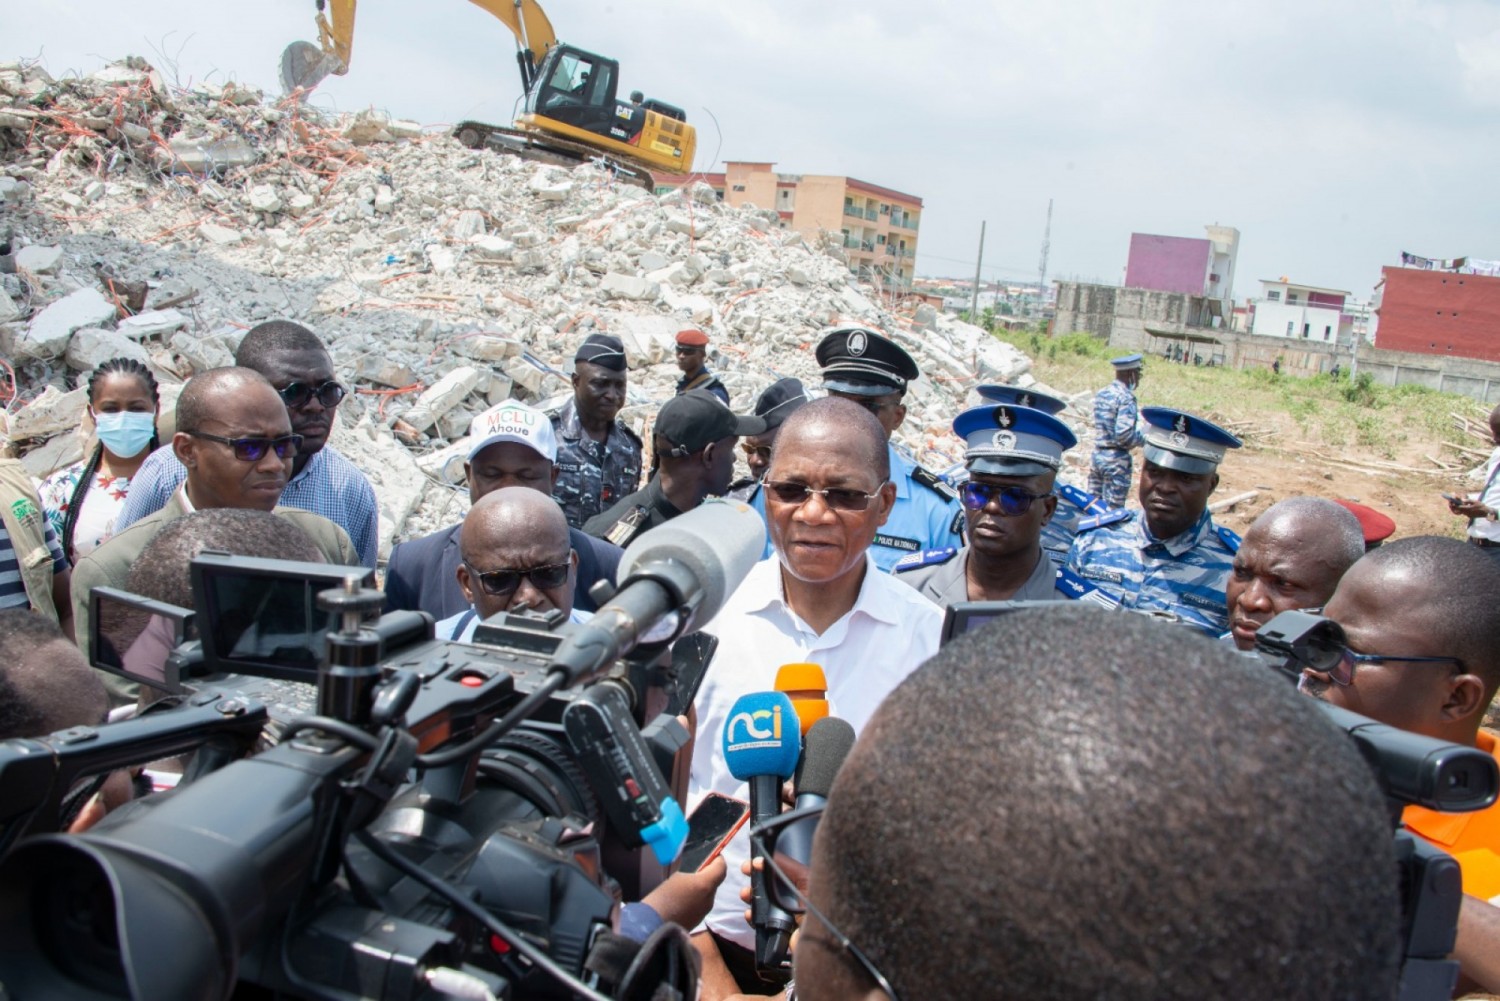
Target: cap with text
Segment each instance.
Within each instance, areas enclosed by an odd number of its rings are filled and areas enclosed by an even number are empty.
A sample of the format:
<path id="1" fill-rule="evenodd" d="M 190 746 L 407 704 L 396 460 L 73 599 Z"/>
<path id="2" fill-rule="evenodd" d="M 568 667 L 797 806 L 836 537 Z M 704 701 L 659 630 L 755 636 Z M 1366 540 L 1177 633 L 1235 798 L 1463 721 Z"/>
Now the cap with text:
<path id="1" fill-rule="evenodd" d="M 815 351 L 815 357 L 821 369 L 826 390 L 859 396 L 881 396 L 895 392 L 905 393 L 909 383 L 920 375 L 918 366 L 907 352 L 887 337 L 865 327 L 848 327 L 831 330 L 822 338 Z"/>
<path id="2" fill-rule="evenodd" d="M 1003 476 L 1030 476 L 1057 471 L 1061 465 L 1063 452 L 1077 444 L 1076 436 L 1061 421 L 1042 410 L 1004 404 L 972 408 L 963 412 L 953 421 L 953 429 L 966 443 L 965 460 L 970 473 Z"/>
<path id="3" fill-rule="evenodd" d="M 1146 462 L 1187 474 L 1214 473 L 1228 449 L 1242 447 L 1240 439 L 1207 420 L 1181 411 L 1163 407 L 1145 407 L 1140 410 L 1140 416 L 1146 422 L 1144 456 Z"/>
<path id="4" fill-rule="evenodd" d="M 475 442 L 467 455 L 470 462 L 482 451 L 495 443 L 512 442 L 528 446 L 550 462 L 556 462 L 557 444 L 552 423 L 545 414 L 512 399 L 508 399 L 475 417 L 470 426 L 470 436 Z"/>

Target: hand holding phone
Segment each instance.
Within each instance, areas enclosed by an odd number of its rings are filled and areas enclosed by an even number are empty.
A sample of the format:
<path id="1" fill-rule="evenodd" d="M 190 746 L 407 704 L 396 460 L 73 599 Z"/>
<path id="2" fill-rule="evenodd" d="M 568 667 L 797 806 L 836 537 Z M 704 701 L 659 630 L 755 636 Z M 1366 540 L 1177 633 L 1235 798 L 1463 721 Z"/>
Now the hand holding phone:
<path id="1" fill-rule="evenodd" d="M 747 802 L 716 793 L 709 793 L 688 818 L 689 829 L 687 838 L 678 861 L 679 872 L 699 872 L 716 857 L 744 824 L 749 815 L 750 808 Z"/>
<path id="2" fill-rule="evenodd" d="M 1463 502 L 1463 499 L 1453 494 L 1444 492 L 1440 495 L 1452 506 L 1457 506 Z"/>

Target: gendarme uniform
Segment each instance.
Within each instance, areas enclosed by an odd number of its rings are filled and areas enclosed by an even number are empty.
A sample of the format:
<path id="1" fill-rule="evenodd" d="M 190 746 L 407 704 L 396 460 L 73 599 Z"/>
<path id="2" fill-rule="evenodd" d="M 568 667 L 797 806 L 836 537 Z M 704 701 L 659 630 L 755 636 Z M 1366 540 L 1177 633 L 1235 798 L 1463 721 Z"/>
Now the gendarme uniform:
<path id="1" fill-rule="evenodd" d="M 1080 522 L 1086 518 L 1105 513 L 1110 509 L 1098 496 L 1074 485 L 1059 482 L 1055 489 L 1058 501 L 1053 517 L 1042 531 L 1041 543 L 1058 564 L 1063 564 Z M 978 396 L 989 402 L 1036 409 L 1055 417 L 1066 407 L 1065 401 L 1033 389 L 999 385 L 982 385 L 977 387 Z"/>
<path id="2" fill-rule="evenodd" d="M 1134 391 L 1121 380 L 1121 376 L 1141 370 L 1142 357 L 1139 353 L 1112 359 L 1117 378 L 1096 394 L 1093 414 L 1094 442 L 1088 486 L 1089 492 L 1099 497 L 1108 508 L 1119 509 L 1125 506 L 1130 485 L 1132 469 L 1131 449 L 1142 444 L 1143 439 L 1138 427 L 1138 407 Z"/>
<path id="3" fill-rule="evenodd" d="M 1082 522 L 1065 567 L 1130 610 L 1167 612 L 1212 637 L 1229 629 L 1225 588 L 1240 539 L 1232 530 L 1215 526 L 1206 507 L 1194 524 L 1181 534 L 1164 540 L 1153 537 L 1141 511 L 1115 511 Z M 1141 410 L 1147 425 L 1144 456 L 1149 463 L 1193 475 L 1215 472 L 1227 449 L 1241 447 L 1239 439 L 1203 419 L 1165 408 L 1152 407 Z"/>
<path id="4" fill-rule="evenodd" d="M 578 528 L 601 511 L 637 489 L 641 478 L 643 445 L 641 439 L 621 421 L 615 420 L 604 441 L 594 441 L 584 430 L 579 419 L 574 398 L 569 398 L 561 407 L 547 412 L 557 438 L 557 478 L 552 494 L 563 509 L 570 526 Z M 594 334 L 587 338 L 575 356 L 575 361 L 587 362 L 616 371 L 625 371 L 625 356 L 620 340 L 610 335 Z"/>
<path id="5" fill-rule="evenodd" d="M 722 401 L 727 407 L 731 404 L 728 390 L 719 378 L 704 365 L 698 368 L 696 372 L 684 376 L 676 383 L 676 393 L 680 395 L 691 390 L 700 389 L 710 392 Z M 696 328 L 688 328 L 678 332 L 676 342 L 680 349 L 687 348 L 706 349 L 709 339 L 704 332 Z"/>
<path id="6" fill-rule="evenodd" d="M 924 550 L 963 546 L 964 515 L 955 491 L 935 473 L 917 464 L 888 443 L 891 477 L 897 491 L 896 501 L 886 523 L 878 531 L 868 551 L 879 568 L 889 572 L 901 558 Z M 917 365 L 907 352 L 885 337 L 864 327 L 837 328 L 824 336 L 815 352 L 827 391 L 853 397 L 879 397 L 894 393 L 905 393 L 908 383 L 920 376 Z"/>
<path id="7" fill-rule="evenodd" d="M 953 422 L 954 432 L 966 440 L 966 470 L 979 475 L 1029 477 L 1059 470 L 1063 451 L 1076 445 L 1076 438 L 1062 422 L 1042 410 L 1008 404 L 975 407 L 959 415 Z M 932 550 L 904 558 L 895 566 L 896 576 L 942 607 L 970 599 L 966 575 L 973 552 L 968 547 L 958 550 Z M 1030 576 L 1009 600 L 1021 601 L 1071 600 L 1076 594 L 1059 585 L 1059 570 L 1038 539 Z M 985 507 L 986 499 L 973 491 L 978 484 L 965 484 L 965 503 L 978 513 Z"/>

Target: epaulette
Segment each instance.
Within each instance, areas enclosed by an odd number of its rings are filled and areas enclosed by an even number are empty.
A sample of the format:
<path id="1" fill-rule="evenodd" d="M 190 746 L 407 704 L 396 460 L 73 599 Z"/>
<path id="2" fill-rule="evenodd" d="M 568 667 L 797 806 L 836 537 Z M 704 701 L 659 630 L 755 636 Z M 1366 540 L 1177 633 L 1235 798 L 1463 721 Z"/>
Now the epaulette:
<path id="1" fill-rule="evenodd" d="M 613 524 L 605 533 L 603 537 L 606 541 L 623 548 L 632 541 L 642 525 L 649 517 L 650 512 L 647 507 L 638 504 L 632 506 L 630 510 Z"/>
<path id="2" fill-rule="evenodd" d="M 639 447 L 643 448 L 644 444 L 642 438 L 629 426 L 622 421 L 616 420 L 616 425 Z"/>
<path id="3" fill-rule="evenodd" d="M 1080 520 L 1077 526 L 1076 532 L 1082 532 L 1117 523 L 1130 517 L 1130 512 L 1126 509 L 1116 509 L 1109 512 Z"/>
<path id="4" fill-rule="evenodd" d="M 1075 572 L 1064 566 L 1058 568 L 1055 585 L 1057 589 L 1067 595 L 1070 599 L 1090 602 L 1111 610 L 1119 608 L 1119 601 L 1096 586 Z"/>
<path id="5" fill-rule="evenodd" d="M 1057 491 L 1060 496 L 1079 509 L 1091 514 L 1103 514 L 1109 510 L 1097 496 L 1070 484 L 1063 484 L 1058 486 Z"/>
<path id="6" fill-rule="evenodd" d="M 939 565 L 947 562 L 956 556 L 959 551 L 956 547 L 943 547 L 910 554 L 898 560 L 892 569 L 892 573 L 901 573 L 927 566 Z"/>
<path id="7" fill-rule="evenodd" d="M 1229 549 L 1231 553 L 1237 553 L 1241 543 L 1241 537 L 1229 528 L 1221 526 L 1216 526 L 1215 531 L 1222 543 Z"/>
<path id="8" fill-rule="evenodd" d="M 912 480 L 931 489 L 947 500 L 953 501 L 958 499 L 958 493 L 937 474 L 919 465 L 914 465 L 911 475 Z"/>

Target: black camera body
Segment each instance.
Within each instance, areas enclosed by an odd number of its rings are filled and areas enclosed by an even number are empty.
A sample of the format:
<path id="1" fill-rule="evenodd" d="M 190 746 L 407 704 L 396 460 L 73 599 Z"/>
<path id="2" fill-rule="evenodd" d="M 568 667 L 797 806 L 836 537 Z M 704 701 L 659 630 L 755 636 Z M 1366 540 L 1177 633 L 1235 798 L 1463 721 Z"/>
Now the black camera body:
<path id="1" fill-rule="evenodd" d="M 413 612 L 375 618 L 384 595 L 360 588 L 363 568 L 347 568 L 346 587 L 321 593 L 319 603 L 342 622 L 319 651 L 291 651 L 293 664 L 318 663 L 317 715 L 287 722 L 270 750 L 242 758 L 268 720 L 265 707 L 244 696 L 244 677 L 183 679 L 183 705 L 107 726 L 0 745 L 0 849 L 20 840 L 0 865 L 0 980 L 10 998 L 219 998 L 232 996 L 433 998 L 444 977 L 496 997 L 575 997 L 583 976 L 611 997 L 650 997 L 660 982 L 693 996 L 697 973 L 682 931 L 658 936 L 640 953 L 614 933 L 622 901 L 638 899 L 664 878 L 686 832 L 680 807 L 687 735 L 675 718 L 664 714 L 676 682 L 668 644 L 640 645 L 577 688 L 555 668 L 555 657 L 577 628 L 559 614 L 512 613 L 480 625 L 472 645 L 434 640 L 431 619 Z M 127 804 L 82 836 L 53 834 L 63 794 L 81 777 L 200 748 L 217 750 L 189 769 L 177 789 Z M 283 590 L 295 576 L 273 562 L 210 555 L 204 564 L 245 589 L 260 570 L 271 570 Z M 248 670 L 209 649 L 208 669 Z M 305 633 L 260 619 L 267 632 Z M 178 663 L 193 662 L 195 650 L 176 650 Z"/>

